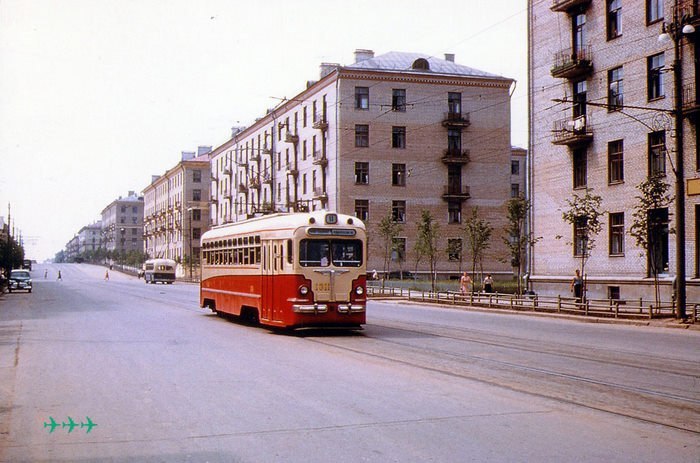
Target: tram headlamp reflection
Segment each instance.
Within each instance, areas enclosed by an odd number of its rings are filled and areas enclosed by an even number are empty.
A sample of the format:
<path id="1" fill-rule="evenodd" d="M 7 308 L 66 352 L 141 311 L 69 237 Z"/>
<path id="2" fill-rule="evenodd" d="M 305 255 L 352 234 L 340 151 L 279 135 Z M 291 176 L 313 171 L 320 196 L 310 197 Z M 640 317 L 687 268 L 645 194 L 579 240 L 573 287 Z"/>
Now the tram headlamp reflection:
<path id="1" fill-rule="evenodd" d="M 309 288 L 306 286 L 302 286 L 299 288 L 299 292 L 302 296 L 306 296 L 309 292 Z"/>
<path id="2" fill-rule="evenodd" d="M 364 294 L 364 288 L 361 286 L 357 286 L 355 290 L 356 294 L 360 296 Z"/>

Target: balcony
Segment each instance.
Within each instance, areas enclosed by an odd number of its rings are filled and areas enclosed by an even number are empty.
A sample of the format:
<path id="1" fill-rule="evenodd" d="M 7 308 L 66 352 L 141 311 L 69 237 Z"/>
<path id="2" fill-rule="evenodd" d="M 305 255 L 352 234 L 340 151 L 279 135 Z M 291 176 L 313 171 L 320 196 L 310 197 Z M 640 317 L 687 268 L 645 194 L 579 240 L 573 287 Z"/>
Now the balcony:
<path id="1" fill-rule="evenodd" d="M 328 123 L 325 114 L 320 113 L 316 113 L 314 117 L 313 128 L 316 129 L 323 130 L 321 131 L 327 130 L 328 126 Z"/>
<path id="2" fill-rule="evenodd" d="M 252 162 L 256 162 L 260 161 L 260 156 L 259 151 L 258 151 L 251 153 L 250 160 Z"/>
<path id="3" fill-rule="evenodd" d="M 238 186 L 238 192 L 241 193 L 247 193 L 248 191 L 248 187 L 246 184 L 242 183 L 241 182 Z"/>
<path id="4" fill-rule="evenodd" d="M 218 203 L 218 199 L 216 195 L 217 194 L 212 194 L 210 198 L 210 202 L 215 204 Z"/>
<path id="5" fill-rule="evenodd" d="M 679 17 L 684 19 L 686 23 L 691 24 L 694 26 L 700 26 L 700 16 L 699 12 L 700 6 L 698 0 L 679 0 L 678 4 L 679 10 Z"/>
<path id="6" fill-rule="evenodd" d="M 328 162 L 327 158 L 326 158 L 320 150 L 318 150 L 313 153 L 313 164 L 315 165 L 319 165 L 323 167 L 327 166 Z"/>
<path id="7" fill-rule="evenodd" d="M 297 144 L 299 140 L 299 136 L 296 134 L 290 131 L 286 132 L 284 141 L 288 143 Z"/>
<path id="8" fill-rule="evenodd" d="M 554 63 L 550 70 L 551 75 L 556 78 L 561 78 L 574 79 L 588 75 L 593 71 L 591 45 L 581 47 L 576 49 L 568 48 L 555 53 L 554 58 Z"/>
<path id="9" fill-rule="evenodd" d="M 442 162 L 446 164 L 467 164 L 470 160 L 470 151 L 467 149 L 463 150 L 461 149 L 447 148 L 443 153 Z"/>
<path id="10" fill-rule="evenodd" d="M 444 117 L 442 123 L 443 127 L 458 127 L 465 128 L 470 125 L 470 114 L 458 112 L 449 111 L 444 113 Z"/>
<path id="11" fill-rule="evenodd" d="M 223 170 L 223 174 L 226 175 L 230 176 L 232 172 L 230 166 L 226 166 Z"/>
<path id="12" fill-rule="evenodd" d="M 580 6 L 586 6 L 590 4 L 591 0 L 552 0 L 552 5 L 550 8 L 551 11 L 558 12 L 567 12 L 575 7 Z"/>
<path id="13" fill-rule="evenodd" d="M 683 86 L 682 103 L 682 107 L 683 115 L 692 119 L 697 120 L 700 115 L 700 103 L 698 98 L 698 94 L 694 83 Z"/>
<path id="14" fill-rule="evenodd" d="M 460 200 L 462 201 L 470 198 L 470 189 L 468 186 L 454 185 L 445 185 L 442 197 L 445 200 Z"/>
<path id="15" fill-rule="evenodd" d="M 568 118 L 560 120 L 554 122 L 553 135 L 552 143 L 556 145 L 563 145 L 571 147 L 591 142 L 593 138 L 593 133 L 587 120 L 587 116 L 584 115 L 573 118 Z"/>
<path id="16" fill-rule="evenodd" d="M 287 176 L 296 177 L 298 176 L 299 172 L 297 169 L 293 168 L 289 168 L 286 170 L 286 174 Z"/>
<path id="17" fill-rule="evenodd" d="M 251 177 L 249 181 L 249 183 L 250 187 L 254 189 L 259 190 L 261 186 L 260 180 L 256 177 Z"/>
<path id="18" fill-rule="evenodd" d="M 263 183 L 268 184 L 272 184 L 272 177 L 268 174 L 264 174 L 262 177 L 262 179 Z"/>
<path id="19" fill-rule="evenodd" d="M 273 154 L 272 153 L 272 150 L 265 145 L 261 150 L 262 154 L 269 155 Z"/>
<path id="20" fill-rule="evenodd" d="M 323 190 L 323 188 L 318 187 L 313 190 L 313 198 L 316 199 L 323 201 L 327 201 L 328 197 L 327 193 Z"/>

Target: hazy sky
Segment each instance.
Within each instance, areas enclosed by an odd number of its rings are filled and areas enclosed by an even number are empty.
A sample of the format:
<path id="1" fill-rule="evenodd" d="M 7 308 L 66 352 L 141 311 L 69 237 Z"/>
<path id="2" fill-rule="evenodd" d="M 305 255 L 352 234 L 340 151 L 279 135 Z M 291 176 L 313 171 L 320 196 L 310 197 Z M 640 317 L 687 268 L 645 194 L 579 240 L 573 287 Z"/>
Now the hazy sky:
<path id="1" fill-rule="evenodd" d="M 150 182 L 151 174 L 161 174 L 178 163 L 181 150 L 195 151 L 198 145 L 219 145 L 228 139 L 232 125 L 247 125 L 285 97 L 291 98 L 303 89 L 307 80 L 317 80 L 320 62 L 352 63 L 355 48 L 373 49 L 377 55 L 392 51 L 419 52 L 442 58 L 445 53 L 455 53 L 457 63 L 518 80 L 512 100 L 512 144 L 527 147 L 527 71 L 526 0 L 261 0 L 248 2 L 229 0 L 0 0 L 0 216 L 7 216 L 7 204 L 12 203 L 12 219 L 24 237 L 28 256 L 40 260 L 54 256 L 82 227 L 100 218 L 101 210 L 120 195 L 125 197 L 129 190 L 142 191 Z"/>

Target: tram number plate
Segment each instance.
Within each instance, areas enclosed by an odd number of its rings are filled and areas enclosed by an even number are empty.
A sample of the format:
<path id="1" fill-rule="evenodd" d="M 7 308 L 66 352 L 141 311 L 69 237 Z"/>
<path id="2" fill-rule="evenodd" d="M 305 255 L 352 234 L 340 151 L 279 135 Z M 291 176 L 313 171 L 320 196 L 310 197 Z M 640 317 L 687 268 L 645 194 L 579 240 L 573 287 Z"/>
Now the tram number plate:
<path id="1" fill-rule="evenodd" d="M 322 292 L 326 292 L 330 291 L 330 283 L 316 283 L 314 286 L 314 291 Z"/>

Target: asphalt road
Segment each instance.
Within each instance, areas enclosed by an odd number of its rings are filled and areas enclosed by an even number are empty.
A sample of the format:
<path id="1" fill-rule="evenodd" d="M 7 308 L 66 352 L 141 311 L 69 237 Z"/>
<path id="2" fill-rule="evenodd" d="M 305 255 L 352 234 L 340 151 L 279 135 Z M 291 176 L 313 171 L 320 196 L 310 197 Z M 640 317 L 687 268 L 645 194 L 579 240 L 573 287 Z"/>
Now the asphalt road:
<path id="1" fill-rule="evenodd" d="M 77 264 L 35 267 L 35 292 L 0 295 L 0 461 L 141 462 L 450 462 L 483 461 L 700 462 L 700 332 L 635 326 L 597 325 L 557 319 L 486 313 L 381 301 L 370 303 L 366 328 L 360 332 L 306 332 L 294 335 L 234 323 L 198 308 L 198 287 L 189 284 L 151 285 L 113 271 L 105 282 L 103 268 Z M 96 426 L 88 432 L 88 417 Z M 55 280 L 59 268 L 63 279 Z"/>

